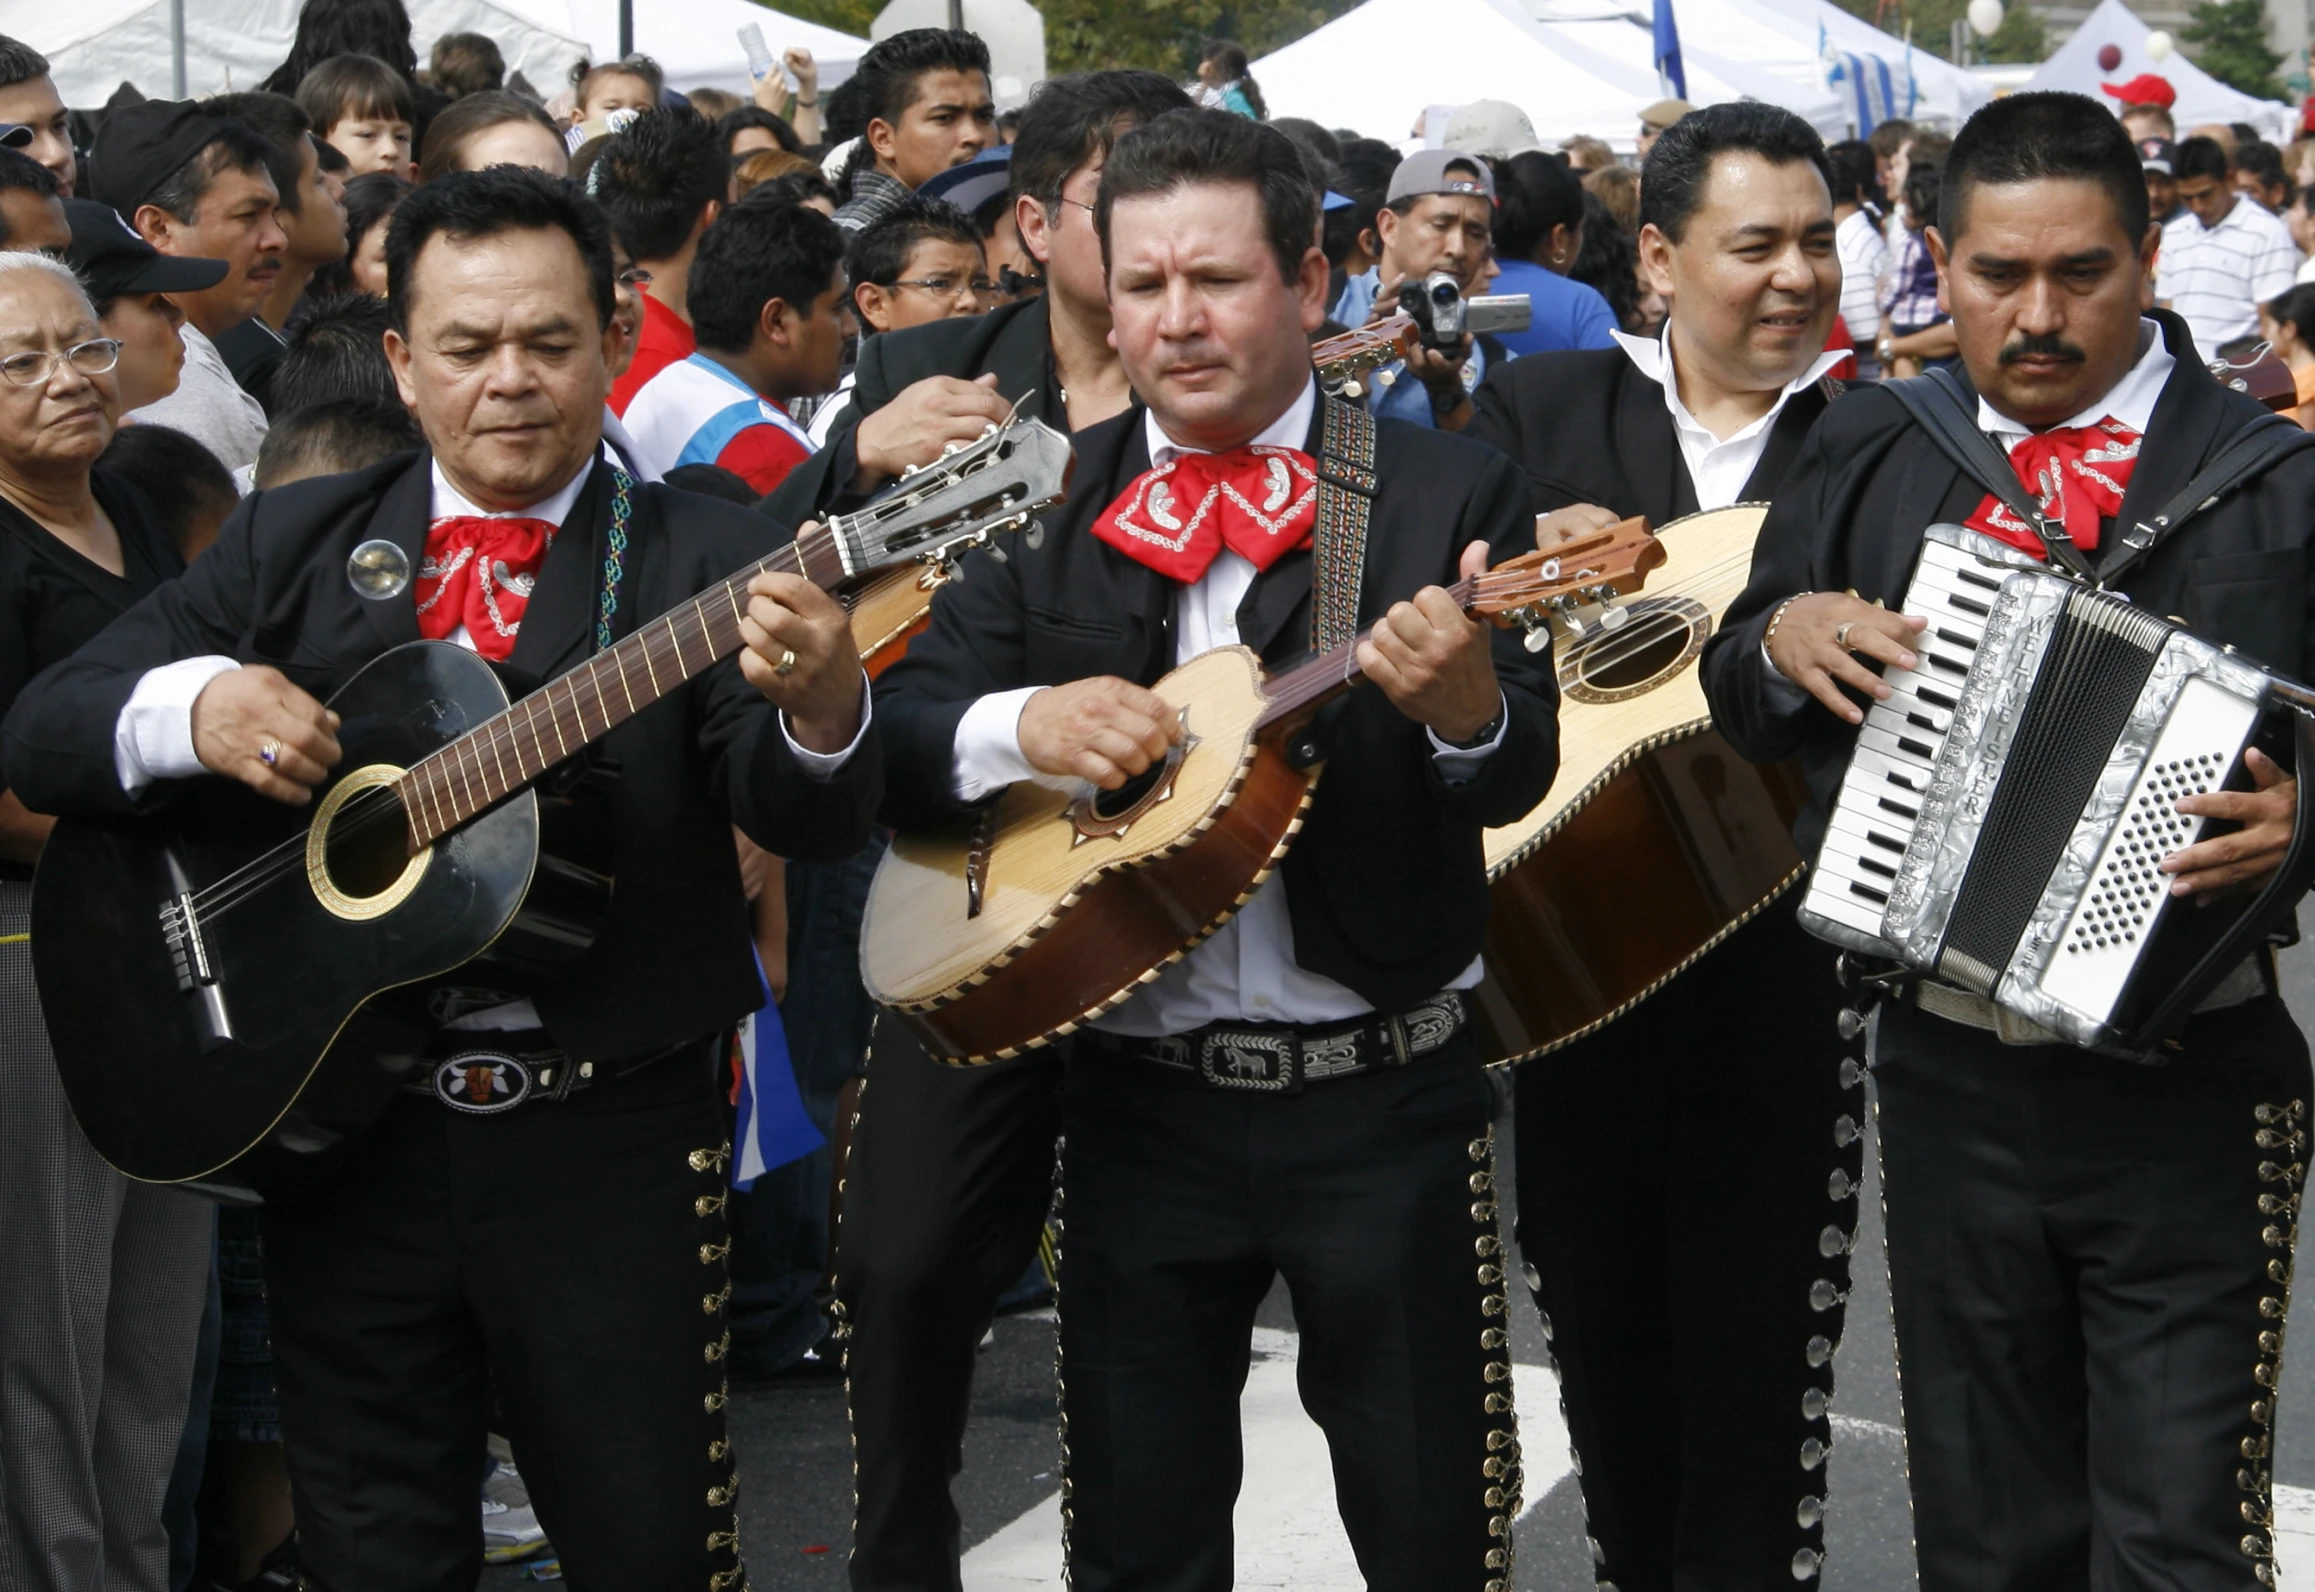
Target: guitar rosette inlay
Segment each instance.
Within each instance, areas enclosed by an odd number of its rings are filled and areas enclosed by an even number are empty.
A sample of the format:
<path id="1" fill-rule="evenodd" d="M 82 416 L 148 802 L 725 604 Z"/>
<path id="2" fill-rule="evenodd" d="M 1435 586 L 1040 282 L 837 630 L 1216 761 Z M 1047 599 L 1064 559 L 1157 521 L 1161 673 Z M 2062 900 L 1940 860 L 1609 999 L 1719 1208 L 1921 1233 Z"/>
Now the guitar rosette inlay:
<path id="1" fill-rule="evenodd" d="M 1694 663 L 1713 630 L 1712 614 L 1704 605 L 1688 597 L 1640 597 L 1623 606 L 1627 621 L 1613 629 L 1597 629 L 1558 648 L 1555 671 L 1563 695 L 1574 701 L 1604 705 L 1629 700 L 1658 688 Z"/>
<path id="2" fill-rule="evenodd" d="M 431 846 L 412 854 L 407 851 L 408 820 L 399 798 L 390 789 L 405 771 L 388 764 L 372 764 L 348 773 L 323 797 L 306 838 L 305 861 L 309 885 L 320 904 L 334 916 L 351 921 L 371 921 L 392 911 L 408 898 L 424 874 L 433 854 Z M 353 802 L 367 791 L 380 793 L 366 802 Z"/>

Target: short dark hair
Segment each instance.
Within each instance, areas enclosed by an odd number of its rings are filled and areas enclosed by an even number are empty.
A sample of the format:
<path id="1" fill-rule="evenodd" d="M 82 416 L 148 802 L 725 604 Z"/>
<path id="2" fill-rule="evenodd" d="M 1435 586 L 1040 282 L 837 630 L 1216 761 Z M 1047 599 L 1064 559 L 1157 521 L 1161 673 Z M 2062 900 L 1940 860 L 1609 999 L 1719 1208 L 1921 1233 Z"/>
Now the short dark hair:
<path id="1" fill-rule="evenodd" d="M 723 115 L 714 122 L 715 137 L 729 155 L 734 138 L 743 130 L 758 129 L 770 132 L 781 150 L 792 155 L 801 153 L 803 146 L 792 126 L 781 116 L 753 105 L 744 105 Z"/>
<path id="2" fill-rule="evenodd" d="M 1532 260 L 1557 227 L 1580 228 L 1584 213 L 1584 187 L 1563 160 L 1542 151 L 1527 151 L 1494 164 L 1499 206 L 1493 235 L 1498 255 L 1505 260 Z"/>
<path id="3" fill-rule="evenodd" d="M 473 93 L 501 89 L 506 66 L 499 45 L 487 35 L 474 32 L 458 32 L 442 35 L 434 42 L 430 57 L 430 72 L 434 88 L 454 100 Z"/>
<path id="4" fill-rule="evenodd" d="M 284 330 L 285 349 L 271 386 L 272 412 L 288 413 L 347 398 L 399 403 L 398 395 L 383 347 L 383 336 L 393 323 L 387 303 L 368 294 L 348 293 L 303 299 Z"/>
<path id="5" fill-rule="evenodd" d="M 192 516 L 202 512 L 229 514 L 239 501 L 239 491 L 230 472 L 201 442 L 181 431 L 162 424 L 141 423 L 119 427 L 95 465 L 126 480 L 154 504 L 170 537 L 182 551 L 190 538 Z"/>
<path id="6" fill-rule="evenodd" d="M 0 35 L 0 87 L 9 86 L 51 73 L 51 65 L 40 52 L 10 36 Z"/>
<path id="7" fill-rule="evenodd" d="M 810 199 L 820 199 L 840 206 L 842 199 L 835 186 L 818 168 L 808 167 L 787 172 L 758 184 L 744 198 L 749 202 L 763 204 L 799 205 Z"/>
<path id="8" fill-rule="evenodd" d="M 427 125 L 421 150 L 418 180 L 426 184 L 454 170 L 465 142 L 487 129 L 512 122 L 531 122 L 562 141 L 563 131 L 538 103 L 508 90 L 484 90 L 460 98 L 434 115 Z"/>
<path id="9" fill-rule="evenodd" d="M 864 228 L 853 238 L 846 262 L 848 286 L 854 290 L 867 282 L 890 289 L 900 278 L 916 245 L 931 238 L 951 241 L 979 250 L 983 233 L 975 220 L 952 204 L 914 195 Z"/>
<path id="10" fill-rule="evenodd" d="M 202 102 L 205 109 L 213 114 L 232 119 L 259 133 L 269 148 L 265 164 L 278 190 L 279 210 L 292 217 L 302 213 L 301 175 L 311 127 L 307 112 L 293 99 L 261 90 L 215 95 Z"/>
<path id="11" fill-rule="evenodd" d="M 1341 264 L 1359 243 L 1361 234 L 1374 227 L 1377 214 L 1384 208 L 1389 182 L 1401 157 L 1395 148 L 1379 139 L 1357 137 L 1340 143 L 1341 153 L 1336 172 L 1336 190 L 1353 202 L 1323 214 L 1324 248 L 1331 264 Z"/>
<path id="12" fill-rule="evenodd" d="M 640 115 L 610 139 L 596 159 L 589 177 L 589 189 L 602 205 L 630 257 L 639 261 L 668 259 L 682 251 L 705 207 L 728 197 L 732 164 L 712 125 L 687 105 L 666 106 Z"/>
<path id="13" fill-rule="evenodd" d="M 1876 124 L 1865 140 L 1876 156 L 1881 159 L 1893 158 L 1903 147 L 1914 131 L 1914 124 L 1905 118 L 1888 118 Z"/>
<path id="14" fill-rule="evenodd" d="M 1341 141 L 1321 125 L 1311 119 L 1295 117 L 1269 118 L 1272 125 L 1310 153 L 1315 153 L 1331 165 L 1339 163 L 1341 156 Z"/>
<path id="15" fill-rule="evenodd" d="M 311 121 L 314 130 L 325 137 L 342 120 L 366 117 L 399 121 L 415 127 L 417 101 L 410 81 L 385 62 L 368 55 L 340 54 L 316 64 L 299 83 L 295 98 Z"/>
<path id="16" fill-rule="evenodd" d="M 2315 284 L 2302 283 L 2292 286 L 2266 304 L 2264 309 L 2276 322 L 2290 326 L 2303 343 L 2315 343 Z"/>
<path id="17" fill-rule="evenodd" d="M 44 166 L 15 149 L 0 149 L 0 192 L 25 191 L 44 199 L 57 197 L 60 191 L 57 177 Z M 6 247 L 7 235 L 4 217 L 0 219 L 0 247 Z"/>
<path id="18" fill-rule="evenodd" d="M 2296 195 L 2296 187 L 2284 165 L 2282 151 L 2275 146 L 2262 140 L 2250 140 L 2238 143 L 2233 163 L 2235 171 L 2247 173 L 2263 188 L 2282 187 L 2286 206 Z"/>
<path id="19" fill-rule="evenodd" d="M 217 180 L 227 173 L 265 173 L 271 178 L 279 155 L 270 141 L 244 123 L 224 119 L 212 139 L 153 188 L 137 205 L 154 205 L 190 225 L 197 220 L 199 206 Z"/>
<path id="20" fill-rule="evenodd" d="M 1291 140 L 1267 125 L 1223 110 L 1193 109 L 1167 113 L 1119 138 L 1104 167 L 1094 215 L 1107 269 L 1110 255 L 1110 223 L 1117 200 L 1163 194 L 1191 185 L 1236 183 L 1254 187 L 1261 202 L 1265 234 L 1284 281 L 1293 282 L 1314 240 L 1319 202 L 1298 149 Z"/>
<path id="21" fill-rule="evenodd" d="M 316 299 L 355 292 L 351 263 L 371 229 L 390 220 L 394 211 L 414 190 L 414 185 L 394 173 L 372 172 L 353 177 L 346 185 L 344 200 L 348 249 L 345 258 L 317 270 L 309 286 L 309 295 Z"/>
<path id="22" fill-rule="evenodd" d="M 568 235 L 580 254 L 601 328 L 608 328 L 615 310 L 611 237 L 603 212 L 572 182 L 523 167 L 495 166 L 478 171 L 453 173 L 418 188 L 396 211 L 389 226 L 386 253 L 391 321 L 397 330 L 407 330 L 413 289 L 412 269 L 425 244 L 438 234 L 465 241 L 521 230 L 558 230 Z"/>
<path id="23" fill-rule="evenodd" d="M 698 347 L 713 352 L 742 353 L 752 345 L 764 305 L 776 298 L 803 312 L 836 285 L 847 242 L 843 230 L 815 209 L 750 200 L 728 207 L 704 233 L 691 273 L 687 303 Z"/>
<path id="24" fill-rule="evenodd" d="M 1829 182 L 1835 203 L 1874 203 L 1880 200 L 1877 158 L 1871 145 L 1862 140 L 1850 139 L 1836 142 L 1828 147 L 1826 153 Z"/>
<path id="25" fill-rule="evenodd" d="M 342 175 L 351 173 L 351 160 L 333 144 L 309 134 L 315 150 L 318 167 L 322 173 Z"/>
<path id="26" fill-rule="evenodd" d="M 360 470 L 423 447 L 425 441 L 415 421 L 398 401 L 389 403 L 352 397 L 276 415 L 260 447 L 253 470 L 254 485 L 263 490 L 299 480 Z"/>
<path id="27" fill-rule="evenodd" d="M 936 71 L 980 72 L 986 81 L 992 72 L 988 47 L 978 35 L 959 29 L 920 28 L 900 31 L 874 44 L 860 58 L 851 76 L 865 94 L 868 119 L 881 119 L 897 127 L 903 113 L 918 97 L 920 79 Z"/>
<path id="28" fill-rule="evenodd" d="M 1188 95 L 1170 79 L 1155 71 L 1120 69 L 1069 74 L 1045 80 L 1027 102 L 1009 160 L 1008 187 L 1011 196 L 1027 195 L 1049 209 L 1056 204 L 1062 187 L 1072 173 L 1108 153 L 1122 133 L 1192 104 Z"/>
<path id="29" fill-rule="evenodd" d="M 1760 102 L 1740 101 L 1711 105 L 1689 113 L 1657 137 L 1645 160 L 1641 176 L 1640 226 L 1653 225 L 1674 244 L 1680 241 L 1692 216 L 1704 205 L 1712 164 L 1722 154 L 1751 154 L 1777 166 L 1807 161 L 1832 189 L 1823 140 L 1813 127 L 1790 110 Z"/>
<path id="30" fill-rule="evenodd" d="M 2007 185 L 2054 179 L 2086 181 L 2104 188 L 2113 203 L 2117 220 L 2134 247 L 2145 237 L 2151 219 L 2141 157 L 2117 118 L 2102 106 L 2077 93 L 2040 91 L 2017 93 L 1987 104 L 1964 124 L 1946 156 L 1937 222 L 1949 249 L 1964 234 L 1968 202 L 1975 188 L 1984 184 Z M 2205 144 L 2216 161 L 2215 173 L 2223 183 L 2228 175 L 2224 154 L 2209 140 L 2189 139 L 2180 146 L 2179 175 L 2187 175 L 2194 145 Z"/>

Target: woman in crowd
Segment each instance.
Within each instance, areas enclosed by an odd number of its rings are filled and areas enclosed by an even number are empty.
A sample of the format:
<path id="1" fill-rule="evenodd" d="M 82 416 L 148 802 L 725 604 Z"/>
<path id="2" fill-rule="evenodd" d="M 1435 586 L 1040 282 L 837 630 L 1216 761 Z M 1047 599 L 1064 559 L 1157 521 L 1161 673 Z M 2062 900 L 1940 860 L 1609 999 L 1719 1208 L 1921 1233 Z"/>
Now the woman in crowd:
<path id="1" fill-rule="evenodd" d="M 568 157 L 562 134 L 547 113 L 534 102 L 510 91 L 489 91 L 463 97 L 440 113 L 430 124 L 422 146 L 418 180 L 422 184 L 453 171 L 477 170 L 500 164 L 523 166 L 560 176 L 568 173 Z"/>
<path id="2" fill-rule="evenodd" d="M 1248 54 L 1242 46 L 1231 40 L 1214 40 L 1207 45 L 1197 72 L 1197 86 L 1191 91 L 1200 104 L 1229 111 L 1257 120 L 1267 120 L 1267 108 L 1257 84 L 1250 75 Z"/>
<path id="3" fill-rule="evenodd" d="M 2315 285 L 2300 283 L 2259 308 L 2260 335 L 2271 345 L 2271 351 L 2291 369 L 2295 380 L 2297 405 L 2292 415 L 2303 427 L 2315 431 Z"/>
<path id="4" fill-rule="evenodd" d="M 41 1305 L 0 1311 L 0 1484 L 0 1585 L 167 1586 L 169 1545 L 160 1512 L 185 1423 L 214 1232 L 213 1206 L 189 1192 L 132 1182 L 101 1161 L 72 1120 L 39 1011 L 29 942 L 30 877 L 52 824 L 0 791 L 0 1171 L 0 1299 Z M 119 351 L 69 267 L 34 254 L 0 253 L 0 592 L 0 713 L 34 674 L 65 657 L 183 567 L 150 502 L 126 483 L 92 467 L 120 423 Z"/>

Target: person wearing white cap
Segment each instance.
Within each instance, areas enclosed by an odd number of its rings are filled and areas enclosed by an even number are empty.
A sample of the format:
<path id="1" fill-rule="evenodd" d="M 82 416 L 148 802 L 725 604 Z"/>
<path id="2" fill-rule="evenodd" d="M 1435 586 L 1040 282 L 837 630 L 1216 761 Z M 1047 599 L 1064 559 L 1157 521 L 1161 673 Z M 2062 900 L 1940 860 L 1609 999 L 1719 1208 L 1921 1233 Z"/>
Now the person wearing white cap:
<path id="1" fill-rule="evenodd" d="M 1492 171 L 1483 159 L 1455 148 L 1423 149 L 1403 160 L 1394 172 L 1375 222 L 1381 252 L 1377 266 L 1348 281 L 1332 309 L 1333 319 L 1352 327 L 1394 310 L 1399 286 L 1441 271 L 1455 277 L 1465 295 L 1478 291 L 1487 279 L 1497 198 Z M 1454 355 L 1421 348 L 1404 363 L 1384 367 L 1366 400 L 1376 414 L 1453 431 L 1471 418 L 1471 396 L 1485 372 L 1494 339 L 1463 336 Z M 1493 358 L 1505 357 L 1496 343 Z"/>
<path id="2" fill-rule="evenodd" d="M 1493 160 L 1507 159 L 1518 154 L 1541 149 L 1528 114 L 1505 100 L 1481 99 L 1458 107 L 1448 121 L 1443 143 L 1446 147 Z"/>

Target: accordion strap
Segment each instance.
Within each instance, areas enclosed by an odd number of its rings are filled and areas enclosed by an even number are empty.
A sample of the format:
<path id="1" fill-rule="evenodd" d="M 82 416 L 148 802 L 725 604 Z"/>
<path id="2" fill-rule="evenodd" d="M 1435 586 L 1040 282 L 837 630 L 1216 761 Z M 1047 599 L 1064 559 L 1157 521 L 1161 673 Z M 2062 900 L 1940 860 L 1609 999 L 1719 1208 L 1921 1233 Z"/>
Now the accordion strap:
<path id="1" fill-rule="evenodd" d="M 2137 562 L 2179 524 L 2218 500 L 2221 496 L 2294 453 L 2315 446 L 2315 436 L 2278 414 L 2259 416 L 2240 431 L 2156 514 L 2133 525 L 2123 536 L 2113 558 L 2098 572 L 2102 581 L 2112 581 Z"/>

